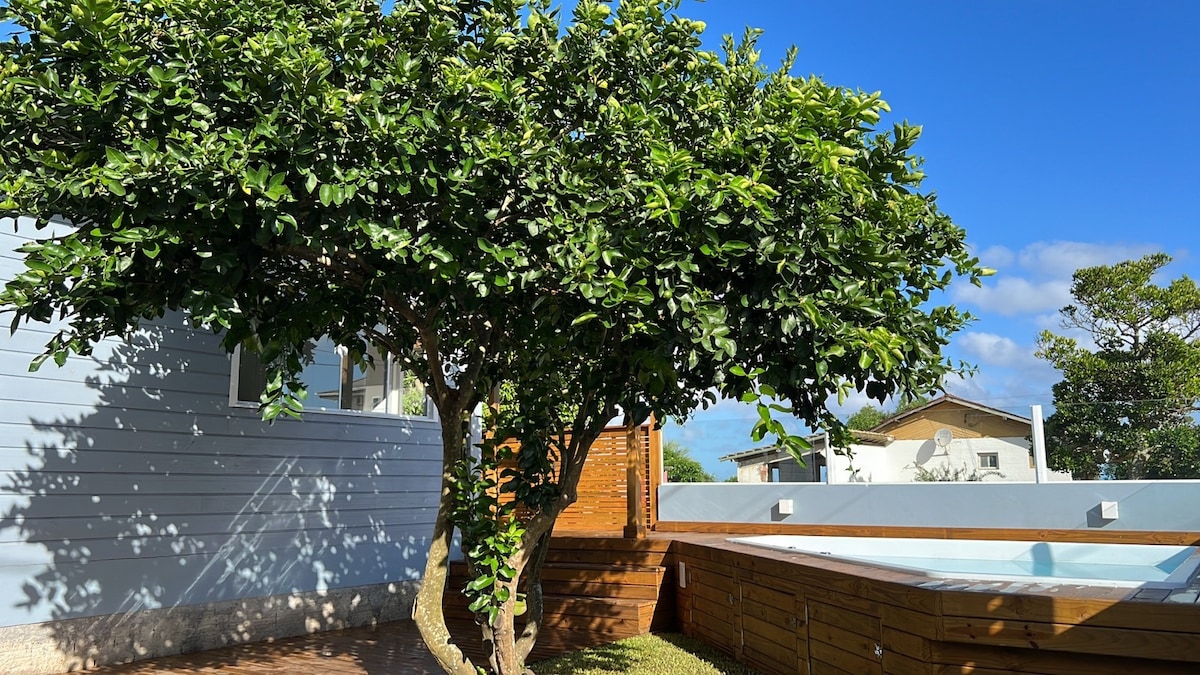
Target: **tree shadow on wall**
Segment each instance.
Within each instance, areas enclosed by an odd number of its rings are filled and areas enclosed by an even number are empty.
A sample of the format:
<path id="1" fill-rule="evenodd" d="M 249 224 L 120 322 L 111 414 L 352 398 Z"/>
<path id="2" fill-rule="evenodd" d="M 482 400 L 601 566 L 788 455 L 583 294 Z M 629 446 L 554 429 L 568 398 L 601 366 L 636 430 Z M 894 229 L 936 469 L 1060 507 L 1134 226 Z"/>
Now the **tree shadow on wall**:
<path id="1" fill-rule="evenodd" d="M 31 398 L 58 404 L 30 403 L 26 467 L 8 472 L 0 489 L 0 546 L 13 553 L 0 573 L 0 597 L 12 624 L 45 622 L 68 668 L 206 648 L 405 617 L 410 596 L 404 582 L 421 576 L 437 498 L 441 454 L 434 427 L 424 423 L 319 415 L 267 425 L 251 410 L 231 410 L 228 404 L 229 366 L 213 335 L 157 325 L 89 360 L 73 358 L 61 372 L 47 365 L 31 383 Z M 338 592 L 344 588 L 381 585 L 371 592 Z M 88 374 L 82 383 L 70 374 L 84 364 Z M 54 397 L 37 395 L 52 388 Z"/>

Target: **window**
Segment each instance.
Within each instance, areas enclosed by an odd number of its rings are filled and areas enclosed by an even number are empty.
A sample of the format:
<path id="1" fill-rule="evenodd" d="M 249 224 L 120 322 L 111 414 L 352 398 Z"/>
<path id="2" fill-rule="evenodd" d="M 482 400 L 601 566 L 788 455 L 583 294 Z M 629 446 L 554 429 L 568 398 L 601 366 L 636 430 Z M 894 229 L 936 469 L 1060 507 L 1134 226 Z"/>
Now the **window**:
<path id="1" fill-rule="evenodd" d="M 999 469 L 998 453 L 979 453 L 978 458 L 979 468 L 986 469 Z"/>
<path id="2" fill-rule="evenodd" d="M 324 411 L 345 410 L 387 415 L 432 417 L 431 407 L 423 385 L 412 373 L 404 371 L 396 364 L 385 359 L 372 347 L 369 352 L 375 362 L 373 367 L 362 368 L 353 363 L 326 337 L 311 344 L 306 351 L 306 365 L 299 377 L 307 387 L 306 411 L 320 410 Z M 231 397 L 234 403 L 257 404 L 265 386 L 266 370 L 257 355 L 239 350 L 234 357 Z"/>

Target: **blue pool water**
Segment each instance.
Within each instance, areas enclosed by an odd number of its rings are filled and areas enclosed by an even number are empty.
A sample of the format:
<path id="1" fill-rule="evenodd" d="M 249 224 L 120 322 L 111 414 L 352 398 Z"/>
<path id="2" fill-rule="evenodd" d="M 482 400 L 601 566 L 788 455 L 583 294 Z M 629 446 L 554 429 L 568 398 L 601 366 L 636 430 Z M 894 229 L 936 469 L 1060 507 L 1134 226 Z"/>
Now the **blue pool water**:
<path id="1" fill-rule="evenodd" d="M 768 535 L 734 538 L 730 541 L 884 567 L 929 577 L 970 580 L 1024 581 L 1032 583 L 1096 585 L 1100 586 L 1178 588 L 1186 586 L 1200 565 L 1200 551 L 1194 546 L 1176 546 L 1007 541 Z"/>
<path id="2" fill-rule="evenodd" d="M 1165 581 L 1174 568 L 1164 570 L 1157 566 L 1123 564 L 1012 560 L 984 560 L 968 558 L 942 558 L 875 555 L 870 557 L 870 562 L 891 566 L 917 569 L 949 575 L 955 574 L 1016 577 L 1037 577 L 1066 580 L 1104 580 L 1144 582 L 1153 581 Z"/>

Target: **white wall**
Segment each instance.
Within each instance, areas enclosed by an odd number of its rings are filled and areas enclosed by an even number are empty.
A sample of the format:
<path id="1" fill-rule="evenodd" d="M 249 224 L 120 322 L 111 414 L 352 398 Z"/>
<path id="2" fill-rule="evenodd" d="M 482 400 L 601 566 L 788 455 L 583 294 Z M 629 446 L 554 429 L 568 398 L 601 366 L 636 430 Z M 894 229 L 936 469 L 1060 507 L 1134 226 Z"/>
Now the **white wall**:
<path id="1" fill-rule="evenodd" d="M 908 483 L 914 481 L 919 466 L 931 471 L 941 466 L 983 473 L 990 470 L 980 467 L 979 454 L 995 453 L 998 457 L 1000 475 L 991 474 L 985 479 L 989 482 L 1001 481 L 1016 482 L 1035 480 L 1035 470 L 1030 465 L 1029 443 L 1023 438 L 954 438 L 946 448 L 938 448 L 932 440 L 897 440 L 885 446 L 855 445 L 851 462 L 857 473 L 852 475 L 846 466 L 850 463 L 843 457 L 836 457 L 837 474 L 834 482 Z M 1068 473 L 1050 472 L 1050 480 L 1071 480 Z"/>
<path id="2" fill-rule="evenodd" d="M 1127 530 L 1200 532 L 1200 509 L 1196 508 L 1200 491 L 1200 480 L 1170 481 L 1080 481 L 1038 484 L 1009 482 L 880 484 L 876 483 L 832 485 L 799 483 L 750 484 L 665 484 L 659 487 L 659 521 L 751 523 L 779 522 L 801 524 L 930 527 Z M 1118 502 L 1119 519 L 1107 521 L 1100 518 L 1099 507 L 1101 501 Z M 779 499 L 793 499 L 794 514 L 782 517 L 776 508 Z"/>

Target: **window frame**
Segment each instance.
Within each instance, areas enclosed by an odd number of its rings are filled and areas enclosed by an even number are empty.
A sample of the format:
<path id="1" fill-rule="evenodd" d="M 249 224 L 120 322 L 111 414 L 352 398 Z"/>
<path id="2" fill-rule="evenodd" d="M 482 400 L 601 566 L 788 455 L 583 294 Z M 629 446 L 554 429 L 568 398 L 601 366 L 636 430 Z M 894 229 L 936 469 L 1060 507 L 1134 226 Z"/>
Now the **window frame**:
<path id="1" fill-rule="evenodd" d="M 977 454 L 977 467 L 981 469 L 992 470 L 999 470 L 999 452 L 981 452 Z M 989 458 L 995 464 L 989 465 L 985 463 L 985 458 Z"/>
<path id="2" fill-rule="evenodd" d="M 426 392 L 425 399 L 425 415 L 417 415 L 359 410 L 350 408 L 316 407 L 309 406 L 314 399 L 311 392 L 302 411 L 304 415 L 312 414 L 370 418 L 384 420 L 428 421 L 437 422 L 438 416 L 431 397 Z M 243 400 L 238 397 L 242 349 L 240 345 L 230 354 L 230 365 L 228 403 L 230 408 L 241 409 L 258 409 L 261 403 Z M 402 388 L 390 385 L 393 373 L 398 377 L 394 379 L 402 381 L 405 371 L 394 362 L 389 362 L 387 366 L 389 370 L 388 377 L 389 384 L 385 395 L 402 397 Z M 342 354 L 342 368 L 346 367 L 347 357 Z"/>

